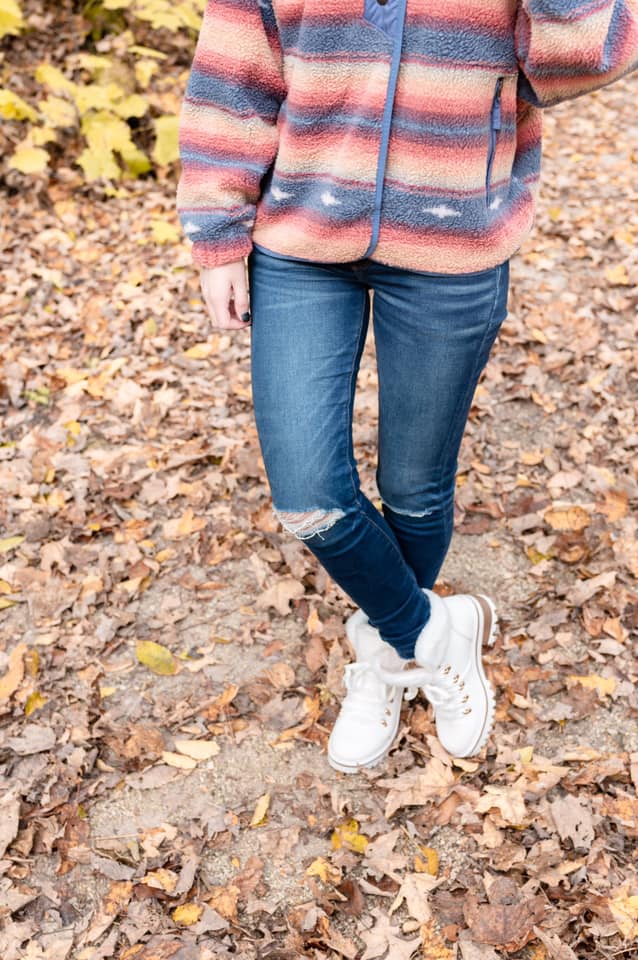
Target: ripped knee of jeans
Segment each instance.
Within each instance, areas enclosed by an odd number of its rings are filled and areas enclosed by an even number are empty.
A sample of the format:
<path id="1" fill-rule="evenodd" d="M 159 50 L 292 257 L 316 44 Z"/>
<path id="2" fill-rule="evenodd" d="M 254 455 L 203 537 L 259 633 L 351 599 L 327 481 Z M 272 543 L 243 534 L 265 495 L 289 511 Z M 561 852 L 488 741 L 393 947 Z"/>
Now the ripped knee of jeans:
<path id="1" fill-rule="evenodd" d="M 381 499 L 383 504 L 396 514 L 417 518 L 421 518 L 428 517 L 436 513 L 436 509 L 434 506 L 418 511 L 412 511 L 394 506 L 382 498 Z"/>
<path id="2" fill-rule="evenodd" d="M 339 508 L 335 508 L 328 510 L 318 508 L 313 510 L 296 512 L 292 511 L 283 511 L 273 507 L 273 512 L 285 528 L 299 539 L 308 539 L 330 528 L 340 519 L 345 516 L 345 512 Z"/>

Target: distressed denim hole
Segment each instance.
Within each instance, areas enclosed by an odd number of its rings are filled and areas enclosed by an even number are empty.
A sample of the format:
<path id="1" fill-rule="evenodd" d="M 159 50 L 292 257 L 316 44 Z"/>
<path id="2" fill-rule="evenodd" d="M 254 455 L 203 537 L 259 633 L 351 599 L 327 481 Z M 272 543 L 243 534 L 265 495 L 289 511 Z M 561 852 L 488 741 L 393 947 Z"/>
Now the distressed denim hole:
<path id="1" fill-rule="evenodd" d="M 273 512 L 285 528 L 299 539 L 307 539 L 330 528 L 341 518 L 345 516 L 345 512 L 337 507 L 331 510 L 317 509 L 299 512 L 291 511 L 283 511 L 273 507 Z"/>
<path id="2" fill-rule="evenodd" d="M 382 502 L 391 510 L 396 514 L 420 518 L 432 515 L 435 511 L 434 508 L 429 508 L 422 511 L 411 511 L 395 507 L 382 498 L 381 497 Z"/>

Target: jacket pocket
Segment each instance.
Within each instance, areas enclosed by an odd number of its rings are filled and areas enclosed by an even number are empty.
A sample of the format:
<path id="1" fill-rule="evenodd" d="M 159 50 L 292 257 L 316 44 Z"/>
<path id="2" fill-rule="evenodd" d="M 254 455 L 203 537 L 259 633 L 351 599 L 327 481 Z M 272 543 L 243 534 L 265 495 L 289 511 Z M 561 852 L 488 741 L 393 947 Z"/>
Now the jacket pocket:
<path id="1" fill-rule="evenodd" d="M 486 180 L 485 189 L 487 206 L 489 207 L 491 200 L 491 190 L 492 168 L 497 142 L 498 132 L 501 128 L 502 117 L 501 106 L 501 97 L 502 89 L 505 78 L 504 76 L 497 77 L 490 113 L 489 140 L 486 173 Z"/>

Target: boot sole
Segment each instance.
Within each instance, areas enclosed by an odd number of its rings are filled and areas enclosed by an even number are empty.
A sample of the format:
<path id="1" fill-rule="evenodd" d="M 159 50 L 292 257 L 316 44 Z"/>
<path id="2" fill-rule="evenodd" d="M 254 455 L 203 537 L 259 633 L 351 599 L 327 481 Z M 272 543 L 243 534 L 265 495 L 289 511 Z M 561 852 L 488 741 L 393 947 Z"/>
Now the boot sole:
<path id="1" fill-rule="evenodd" d="M 495 704 L 495 698 L 493 689 L 485 674 L 482 663 L 482 646 L 492 646 L 495 642 L 498 623 L 495 607 L 491 599 L 485 595 L 475 595 L 471 597 L 479 609 L 479 629 L 476 635 L 474 653 L 480 679 L 486 699 L 487 705 L 485 718 L 477 739 L 469 752 L 467 752 L 462 756 L 472 756 L 479 752 L 487 740 L 494 724 Z"/>

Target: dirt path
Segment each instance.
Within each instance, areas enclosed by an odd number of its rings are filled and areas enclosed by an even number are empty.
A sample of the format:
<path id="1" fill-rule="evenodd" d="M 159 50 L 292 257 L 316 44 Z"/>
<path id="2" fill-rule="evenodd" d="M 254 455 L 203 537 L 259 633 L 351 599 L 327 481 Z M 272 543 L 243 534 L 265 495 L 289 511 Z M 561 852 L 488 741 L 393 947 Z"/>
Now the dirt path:
<path id="1" fill-rule="evenodd" d="M 0 611 L 0 676 L 23 670 L 4 706 L 2 737 L 4 792 L 1 955 L 4 960 L 254 958 L 402 958 L 563 960 L 619 956 L 638 935 L 636 868 L 638 745 L 636 666 L 638 639 L 637 469 L 638 147 L 634 118 L 638 81 L 634 76 L 603 92 L 547 112 L 543 194 L 535 231 L 512 262 L 510 313 L 475 399 L 459 465 L 457 529 L 438 589 L 487 591 L 497 600 L 502 630 L 486 661 L 497 690 L 497 726 L 481 759 L 453 762 L 438 746 L 427 700 L 403 703 L 401 734 L 387 763 L 356 778 L 337 773 L 326 763 L 325 744 L 339 705 L 342 667 L 350 658 L 342 623 L 354 607 L 305 549 L 274 523 L 251 413 L 247 336 L 197 336 L 202 307 L 188 252 L 141 245 L 131 230 L 122 238 L 121 219 L 141 219 L 136 203 L 174 220 L 172 184 L 93 210 L 97 262 L 93 264 L 46 231 L 69 228 L 69 208 L 33 213 L 44 234 L 38 258 L 22 247 L 4 264 L 9 318 L 26 312 L 6 360 L 2 412 L 7 440 L 0 448 L 3 535 L 25 538 L 0 554 L 0 595 L 15 601 Z M 370 335 L 359 374 L 354 437 L 363 489 L 375 500 L 376 373 Z M 162 644 L 171 673 L 159 674 L 138 659 L 140 640 Z M 25 281 L 38 263 L 38 285 Z M 48 402 L 33 399 L 44 385 Z"/>

